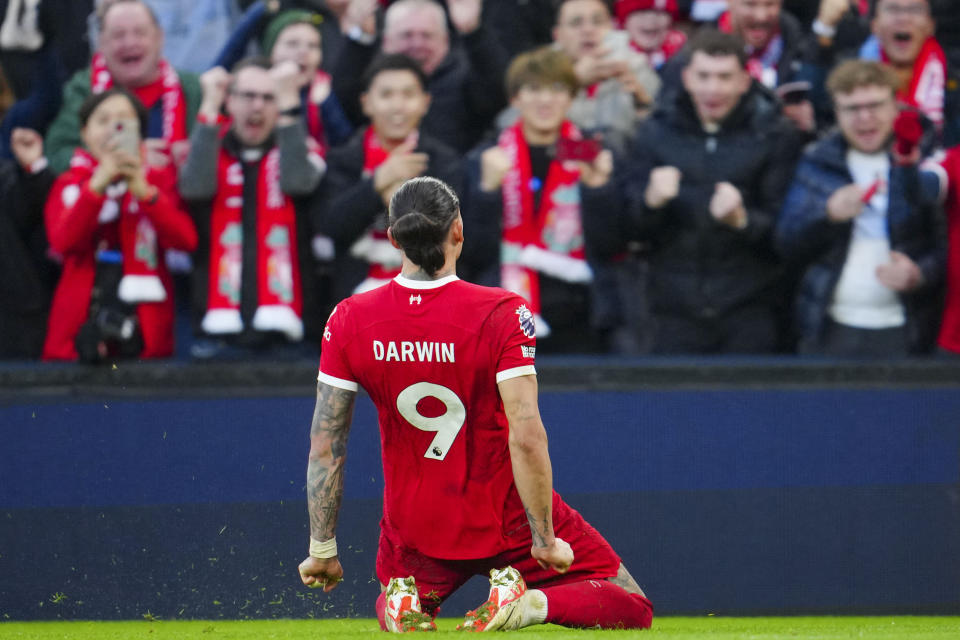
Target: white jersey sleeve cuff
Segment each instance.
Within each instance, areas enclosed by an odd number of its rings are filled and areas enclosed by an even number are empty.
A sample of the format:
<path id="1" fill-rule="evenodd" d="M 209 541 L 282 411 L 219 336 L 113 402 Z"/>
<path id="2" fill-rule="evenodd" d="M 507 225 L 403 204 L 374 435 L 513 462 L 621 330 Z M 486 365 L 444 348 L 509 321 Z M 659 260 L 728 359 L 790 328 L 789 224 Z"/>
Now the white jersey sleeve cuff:
<path id="1" fill-rule="evenodd" d="M 514 378 L 527 375 L 536 375 L 535 365 L 524 365 L 526 366 L 517 367 L 501 371 L 496 374 L 496 382 L 499 383 Z"/>
<path id="2" fill-rule="evenodd" d="M 357 382 L 347 380 L 335 377 L 325 374 L 322 371 L 318 373 L 318 381 L 334 387 L 349 391 L 357 392 L 359 388 Z"/>

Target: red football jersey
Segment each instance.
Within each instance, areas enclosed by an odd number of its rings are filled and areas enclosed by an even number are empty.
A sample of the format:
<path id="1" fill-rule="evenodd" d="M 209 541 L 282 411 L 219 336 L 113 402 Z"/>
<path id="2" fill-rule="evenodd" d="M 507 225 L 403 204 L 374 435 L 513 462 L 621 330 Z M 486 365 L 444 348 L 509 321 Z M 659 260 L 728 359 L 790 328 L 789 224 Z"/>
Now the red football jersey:
<path id="1" fill-rule="evenodd" d="M 406 545 L 432 557 L 452 559 L 482 558 L 494 555 L 506 548 L 503 526 L 507 508 L 522 508 L 514 484 L 508 442 L 508 426 L 496 383 L 517 376 L 534 374 L 535 334 L 533 316 L 521 297 L 501 289 L 477 286 L 450 276 L 436 281 L 416 281 L 399 276 L 384 286 L 343 300 L 332 313 L 323 334 L 319 381 L 352 391 L 362 385 L 378 409 L 385 483 L 383 525 L 396 532 Z"/>

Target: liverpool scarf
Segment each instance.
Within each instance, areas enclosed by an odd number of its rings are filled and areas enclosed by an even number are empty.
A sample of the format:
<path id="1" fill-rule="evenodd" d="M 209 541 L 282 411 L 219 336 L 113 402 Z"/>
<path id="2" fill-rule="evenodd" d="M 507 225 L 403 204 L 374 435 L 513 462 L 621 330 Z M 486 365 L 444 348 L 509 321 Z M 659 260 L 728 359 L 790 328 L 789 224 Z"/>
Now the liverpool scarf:
<path id="1" fill-rule="evenodd" d="M 585 259 L 580 203 L 579 172 L 575 162 L 551 162 L 542 189 L 539 207 L 535 211 L 533 191 L 530 187 L 532 176 L 529 148 L 522 132 L 522 122 L 501 131 L 497 144 L 511 160 L 511 169 L 505 174 L 501 187 L 503 203 L 501 254 L 501 286 L 522 296 L 530 303 L 531 311 L 539 316 L 540 310 L 539 273 L 573 283 L 589 283 L 592 279 L 592 273 Z M 572 123 L 566 121 L 561 125 L 560 138 L 581 139 L 580 133 Z M 538 337 L 547 337 L 550 327 L 538 316 L 537 331 Z"/>
<path id="2" fill-rule="evenodd" d="M 186 105 L 179 77 L 176 72 L 166 59 L 161 58 L 159 64 L 159 78 L 152 83 L 131 90 L 149 111 L 158 100 L 162 100 L 162 139 L 169 143 L 187 139 L 186 114 Z M 96 53 L 91 62 L 91 90 L 94 94 L 109 90 L 113 85 L 113 78 L 106 66 L 105 60 L 102 54 Z M 149 137 L 147 132 L 141 132 L 144 138 Z"/>
<path id="3" fill-rule="evenodd" d="M 374 224 L 350 249 L 350 255 L 367 261 L 370 265 L 367 276 L 353 291 L 359 293 L 373 289 L 387 283 L 401 272 L 401 253 L 390 243 L 386 230 L 386 214 L 383 214 Z M 363 140 L 364 156 L 363 177 L 370 178 L 375 171 L 389 156 L 389 152 L 382 147 L 371 125 L 365 132 Z M 419 134 L 415 129 L 407 140 L 416 139 Z"/>
<path id="4" fill-rule="evenodd" d="M 167 293 L 158 274 L 159 255 L 155 229 L 148 216 L 142 211 L 138 202 L 128 191 L 126 182 L 120 181 L 107 186 L 106 197 L 98 215 L 99 234 L 103 239 L 116 238 L 122 257 L 123 274 L 117 292 L 119 299 L 130 304 L 164 301 Z M 77 149 L 71 159 L 67 174 L 70 185 L 62 190 L 63 205 L 70 208 L 77 200 L 83 185 L 89 181 L 98 164 L 97 159 L 82 149 Z"/>
<path id="5" fill-rule="evenodd" d="M 280 185 L 280 151 L 274 146 L 261 160 L 256 188 L 257 306 L 251 324 L 255 330 L 281 332 L 292 342 L 303 338 L 301 279 L 298 258 L 295 208 L 291 199 L 282 192 Z M 242 220 L 244 175 L 242 163 L 221 147 L 217 172 L 217 193 L 213 201 L 210 228 L 211 243 L 208 288 L 208 309 L 202 321 L 202 329 L 209 334 L 235 334 L 244 330 L 240 310 L 243 263 L 243 225 Z"/>

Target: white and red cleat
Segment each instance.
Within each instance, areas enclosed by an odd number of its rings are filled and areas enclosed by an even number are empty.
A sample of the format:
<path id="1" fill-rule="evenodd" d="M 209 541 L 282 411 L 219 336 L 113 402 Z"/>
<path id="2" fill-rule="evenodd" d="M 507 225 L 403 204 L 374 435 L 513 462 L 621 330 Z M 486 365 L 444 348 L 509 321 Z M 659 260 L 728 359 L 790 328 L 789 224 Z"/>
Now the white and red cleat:
<path id="1" fill-rule="evenodd" d="M 422 612 L 418 593 L 413 576 L 405 578 L 391 578 L 386 591 L 385 621 L 388 632 L 401 633 L 423 631 L 436 631 L 436 625 L 432 617 Z"/>
<path id="2" fill-rule="evenodd" d="M 457 626 L 458 630 L 479 632 L 501 630 L 515 630 L 536 624 L 542 624 L 545 620 L 547 612 L 547 601 L 544 593 L 536 589 L 527 589 L 525 582 L 517 569 L 509 567 L 491 570 L 489 599 L 476 609 L 467 613 L 464 622 Z"/>

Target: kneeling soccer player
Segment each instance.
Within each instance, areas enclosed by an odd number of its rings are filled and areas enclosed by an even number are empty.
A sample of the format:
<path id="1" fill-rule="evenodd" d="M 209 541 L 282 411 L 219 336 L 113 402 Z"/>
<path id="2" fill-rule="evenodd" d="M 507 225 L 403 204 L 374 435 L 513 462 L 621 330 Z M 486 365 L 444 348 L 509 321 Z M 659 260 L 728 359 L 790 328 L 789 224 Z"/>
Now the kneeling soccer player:
<path id="1" fill-rule="evenodd" d="M 310 554 L 298 567 L 304 585 L 332 590 L 344 573 L 337 555 L 335 528 L 342 495 L 347 438 L 357 391 L 362 385 L 378 409 L 385 481 L 384 508 L 376 569 L 383 591 L 375 604 L 382 629 L 395 632 L 436 629 L 433 619 L 443 601 L 473 575 L 491 573 L 490 599 L 468 614 L 459 629 L 475 631 L 512 630 L 546 622 L 570 627 L 647 628 L 652 624 L 652 606 L 608 543 L 552 489 L 552 471 L 545 430 L 538 411 L 533 315 L 519 296 L 498 288 L 481 287 L 459 280 L 454 269 L 465 239 L 458 199 L 445 183 L 432 178 L 416 178 L 400 185 L 390 201 L 388 236 L 402 256 L 402 273 L 386 285 L 341 301 L 330 316 L 324 334 L 307 477 L 311 537 Z"/>

